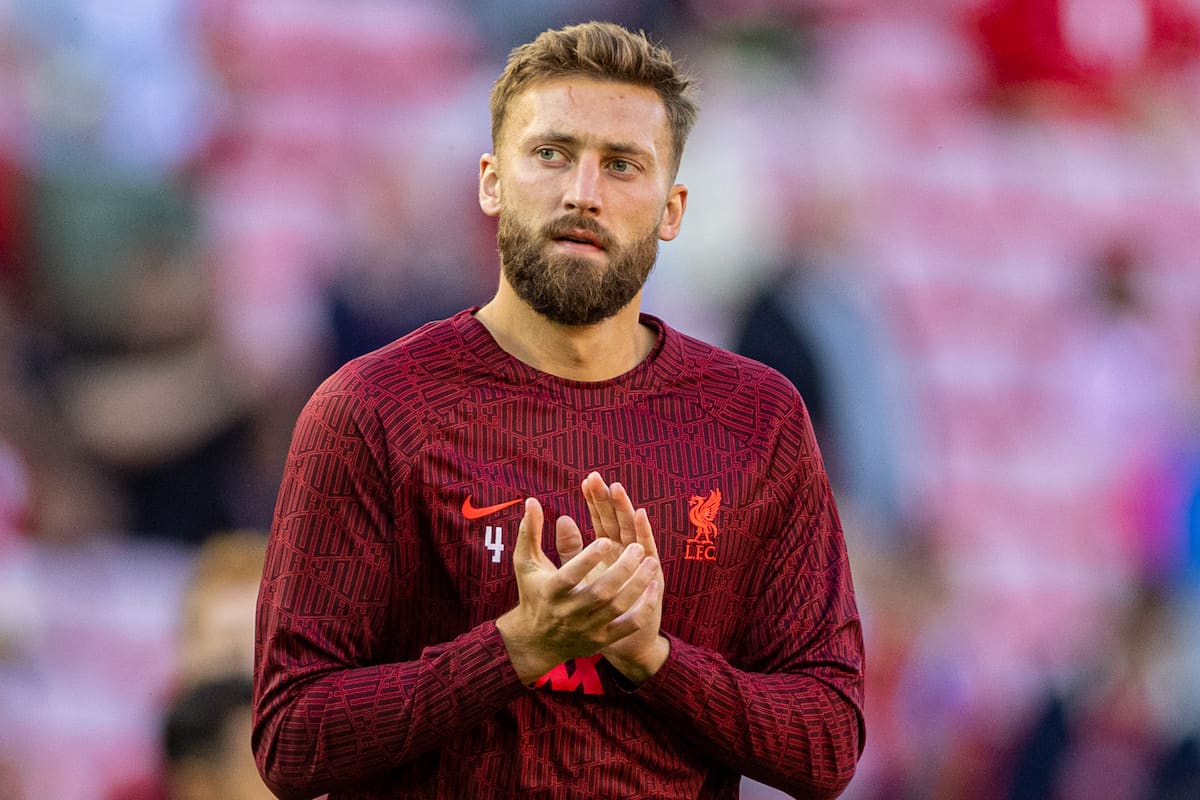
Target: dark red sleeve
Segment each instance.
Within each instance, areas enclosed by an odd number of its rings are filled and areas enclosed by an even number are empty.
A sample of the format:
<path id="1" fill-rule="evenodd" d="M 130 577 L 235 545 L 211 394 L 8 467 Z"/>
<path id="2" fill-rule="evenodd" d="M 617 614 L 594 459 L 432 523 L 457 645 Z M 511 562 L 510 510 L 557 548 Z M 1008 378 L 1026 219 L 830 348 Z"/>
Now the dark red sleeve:
<path id="1" fill-rule="evenodd" d="M 779 490 L 791 512 L 774 538 L 775 546 L 764 552 L 766 580 L 747 619 L 743 644 L 732 659 L 670 636 L 671 654 L 660 671 L 640 687 L 636 694 L 657 712 L 675 721 L 694 743 L 731 768 L 801 798 L 837 797 L 853 776 L 864 742 L 862 706 L 864 658 L 862 637 L 843 535 L 830 488 L 805 415 L 798 414 L 781 452 L 801 454 L 776 467 L 787 470 Z"/>
<path id="2" fill-rule="evenodd" d="M 378 419 L 352 392 L 354 381 L 334 378 L 320 388 L 299 417 L 285 469 L 269 543 L 257 614 L 253 747 L 266 784 L 281 797 L 307 798 L 379 775 L 485 720 L 524 691 L 493 622 L 484 623 L 447 643 L 425 648 L 415 660 L 386 664 L 380 639 L 405 621 L 396 617 L 395 589 L 419 569 L 402 550 L 404 537 L 396 533 L 397 505 L 405 502 L 404 492 L 393 489 L 386 445 Z"/>

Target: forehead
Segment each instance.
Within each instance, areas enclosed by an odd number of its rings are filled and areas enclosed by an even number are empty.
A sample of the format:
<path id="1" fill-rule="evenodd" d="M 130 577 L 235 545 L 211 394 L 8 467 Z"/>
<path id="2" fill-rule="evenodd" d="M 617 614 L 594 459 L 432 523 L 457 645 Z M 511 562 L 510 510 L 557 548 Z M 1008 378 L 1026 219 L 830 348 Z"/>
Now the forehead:
<path id="1" fill-rule="evenodd" d="M 641 147 L 663 157 L 670 140 L 665 104 L 654 90 L 634 84 L 580 77 L 565 77 L 538 82 L 514 98 L 505 122 L 503 138 L 512 143 L 519 143 L 529 137 L 536 137 L 547 132 L 565 133 L 584 141 L 628 143 Z"/>

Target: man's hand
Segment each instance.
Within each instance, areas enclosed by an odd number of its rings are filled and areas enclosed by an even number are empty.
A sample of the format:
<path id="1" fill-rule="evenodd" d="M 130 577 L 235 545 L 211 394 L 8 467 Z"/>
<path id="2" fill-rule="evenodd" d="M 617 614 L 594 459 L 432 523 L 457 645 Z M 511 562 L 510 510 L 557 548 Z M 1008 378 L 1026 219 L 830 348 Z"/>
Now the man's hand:
<path id="1" fill-rule="evenodd" d="M 601 574 L 603 565 L 613 563 L 630 551 L 644 553 L 646 560 L 653 560 L 656 565 L 652 583 L 657 587 L 657 596 L 652 606 L 653 614 L 648 623 L 624 638 L 602 649 L 603 656 L 630 681 L 639 684 L 657 672 L 669 655 L 669 642 L 660 633 L 664 582 L 652 528 L 644 509 L 635 509 L 627 492 L 618 481 L 609 486 L 597 472 L 588 475 L 581 486 L 597 539 L 584 549 L 582 532 L 573 519 L 564 515 L 556 520 L 556 546 L 564 567 L 602 541 L 612 542 L 601 559 L 601 563 L 591 568 L 588 579 Z"/>
<path id="2" fill-rule="evenodd" d="M 662 594 L 661 577 L 657 556 L 648 554 L 644 545 L 634 542 L 623 548 L 606 536 L 574 550 L 573 557 L 557 569 L 542 549 L 543 510 L 537 500 L 529 497 L 513 551 L 513 564 L 519 592 L 519 605 L 495 621 L 519 678 L 527 685 L 567 659 L 591 655 L 651 626 L 657 635 Z"/>

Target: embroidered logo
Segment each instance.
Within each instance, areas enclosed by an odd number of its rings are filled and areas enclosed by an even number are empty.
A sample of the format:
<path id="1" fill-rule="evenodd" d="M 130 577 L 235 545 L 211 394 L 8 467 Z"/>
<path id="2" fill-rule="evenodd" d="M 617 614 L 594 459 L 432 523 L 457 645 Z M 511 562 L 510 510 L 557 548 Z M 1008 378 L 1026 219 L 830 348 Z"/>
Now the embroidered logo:
<path id="1" fill-rule="evenodd" d="M 513 500 L 493 505 L 481 507 L 474 506 L 472 502 L 472 496 L 469 495 L 464 501 L 462 507 L 462 513 L 465 518 L 469 520 L 475 520 L 493 514 L 522 502 L 521 499 Z"/>
<path id="2" fill-rule="evenodd" d="M 719 489 L 713 489 L 706 498 L 695 494 L 689 500 L 689 520 L 696 530 L 696 534 L 686 541 L 685 560 L 716 561 L 716 549 L 713 539 L 719 532 L 714 521 L 719 510 L 722 497 Z"/>
<path id="3" fill-rule="evenodd" d="M 473 496 L 469 495 L 464 501 L 461 510 L 464 517 L 468 520 L 477 520 L 521 503 L 521 499 L 512 500 L 488 506 L 478 507 L 473 504 Z M 503 528 L 499 525 L 487 525 L 485 531 L 484 546 L 491 554 L 491 563 L 500 563 L 505 546 Z"/>
<path id="4" fill-rule="evenodd" d="M 587 695 L 605 695 L 601 678 L 596 666 L 602 655 L 596 654 L 588 657 L 576 658 L 557 665 L 535 682 L 535 688 L 547 688 L 552 691 L 575 692 L 580 690 Z"/>

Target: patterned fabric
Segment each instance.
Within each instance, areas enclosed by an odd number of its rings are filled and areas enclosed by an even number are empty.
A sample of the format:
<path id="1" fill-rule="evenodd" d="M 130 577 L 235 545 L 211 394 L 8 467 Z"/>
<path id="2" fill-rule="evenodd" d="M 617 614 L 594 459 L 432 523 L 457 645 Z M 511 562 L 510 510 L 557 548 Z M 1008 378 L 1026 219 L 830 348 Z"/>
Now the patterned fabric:
<path id="1" fill-rule="evenodd" d="M 281 486 L 260 599 L 257 642 L 255 751 L 268 783 L 284 797 L 379 798 L 389 797 L 736 798 L 741 773 L 801 797 L 833 797 L 848 783 L 863 744 L 861 632 L 840 524 L 806 411 L 796 390 L 775 371 L 678 333 L 647 314 L 642 321 L 660 331 L 657 346 L 640 366 L 609 382 L 579 383 L 537 372 L 502 351 L 469 309 L 349 363 L 320 386 L 299 418 Z M 662 628 L 672 652 L 659 673 L 633 691 L 601 657 L 564 663 L 530 688 L 519 683 L 493 621 L 518 602 L 510 555 L 527 495 L 540 498 L 548 521 L 567 513 L 585 526 L 588 516 L 579 483 L 592 470 L 623 484 L 653 523 L 666 581 Z M 552 532 L 543 545 L 555 560 Z"/>

